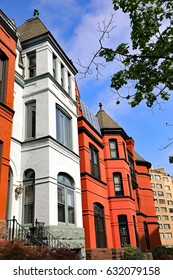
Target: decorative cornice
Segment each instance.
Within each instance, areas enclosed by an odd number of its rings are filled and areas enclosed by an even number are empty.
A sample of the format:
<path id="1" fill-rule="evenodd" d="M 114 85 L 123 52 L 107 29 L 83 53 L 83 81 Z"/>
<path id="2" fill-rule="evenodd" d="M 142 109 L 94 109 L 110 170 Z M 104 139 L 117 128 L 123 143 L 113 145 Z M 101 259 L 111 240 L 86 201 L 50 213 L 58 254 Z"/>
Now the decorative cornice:
<path id="1" fill-rule="evenodd" d="M 101 148 L 103 149 L 104 147 L 104 145 L 94 136 L 93 135 L 86 127 L 83 126 L 78 128 L 78 132 L 79 134 L 84 133 L 91 139 Z"/>
<path id="2" fill-rule="evenodd" d="M 129 139 L 129 137 L 126 133 L 122 128 L 103 128 L 102 127 L 101 132 L 103 136 L 106 135 L 119 135 L 125 140 Z"/>
<path id="3" fill-rule="evenodd" d="M 8 106 L 4 103 L 0 102 L 0 107 L 4 108 L 6 112 L 10 113 L 10 114 L 14 115 L 14 113 L 15 113 L 13 109 Z"/>
<path id="4" fill-rule="evenodd" d="M 104 138 L 102 136 L 92 125 L 84 116 L 79 116 L 78 119 L 78 121 L 83 120 L 84 120 L 91 129 L 101 138 Z"/>

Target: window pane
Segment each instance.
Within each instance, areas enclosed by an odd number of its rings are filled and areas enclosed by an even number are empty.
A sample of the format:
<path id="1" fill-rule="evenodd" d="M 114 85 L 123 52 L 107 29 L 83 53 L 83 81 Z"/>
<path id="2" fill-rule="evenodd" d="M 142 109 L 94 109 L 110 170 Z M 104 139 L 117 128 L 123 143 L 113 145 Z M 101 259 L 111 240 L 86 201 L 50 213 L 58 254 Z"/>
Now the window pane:
<path id="1" fill-rule="evenodd" d="M 67 197 L 68 213 L 68 221 L 69 223 L 73 223 L 74 225 L 74 219 L 75 221 L 74 216 L 74 191 L 69 189 L 67 189 Z"/>
<path id="2" fill-rule="evenodd" d="M 58 107 L 57 109 L 56 107 L 56 119 L 57 139 L 59 142 L 69 148 L 71 148 L 71 121 L 70 116 L 69 116 L 64 112 Z"/>
<path id="3" fill-rule="evenodd" d="M 124 195 L 123 190 L 122 182 L 121 177 L 122 176 L 118 173 L 113 175 L 114 180 L 114 184 L 115 194 L 116 196 L 120 196 Z"/>
<path id="4" fill-rule="evenodd" d="M 36 76 L 36 53 L 31 53 L 33 54 L 28 54 L 29 64 L 29 70 L 28 68 L 29 72 L 29 78 Z"/>
<path id="5" fill-rule="evenodd" d="M 110 140 L 109 144 L 110 142 L 110 152 L 111 158 L 117 158 L 118 157 L 118 153 L 117 142 L 116 140 Z"/>
<path id="6" fill-rule="evenodd" d="M 26 104 L 26 138 L 34 138 L 36 135 L 36 101 L 33 101 L 33 102 Z"/>
<path id="7" fill-rule="evenodd" d="M 24 189 L 24 224 L 34 223 L 34 192 L 35 176 L 35 172 L 31 169 L 24 171 L 23 181 Z"/>
<path id="8" fill-rule="evenodd" d="M 94 204 L 94 218 L 95 228 L 96 244 L 97 248 L 105 248 L 106 246 L 106 237 L 105 232 L 104 217 L 104 213 L 102 205 Z"/>
<path id="9" fill-rule="evenodd" d="M 91 174 L 98 179 L 100 179 L 100 174 L 99 163 L 98 152 L 95 148 L 91 146 L 90 149 L 90 162 Z"/>
<path id="10" fill-rule="evenodd" d="M 65 204 L 65 199 L 64 188 L 62 186 L 58 186 L 58 202 L 62 204 Z"/>
<path id="11" fill-rule="evenodd" d="M 58 205 L 58 221 L 61 222 L 65 222 L 65 205 L 59 204 Z"/>

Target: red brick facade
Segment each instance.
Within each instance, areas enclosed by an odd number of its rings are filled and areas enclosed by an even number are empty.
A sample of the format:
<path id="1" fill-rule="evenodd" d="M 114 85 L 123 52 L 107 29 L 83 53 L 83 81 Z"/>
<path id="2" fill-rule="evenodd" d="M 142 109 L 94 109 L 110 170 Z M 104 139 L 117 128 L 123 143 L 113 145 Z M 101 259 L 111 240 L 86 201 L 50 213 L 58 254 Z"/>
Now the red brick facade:
<path id="1" fill-rule="evenodd" d="M 103 252 L 107 247 L 107 253 L 103 253 L 110 259 L 110 249 L 115 250 L 122 248 L 124 243 L 128 243 L 134 246 L 140 247 L 144 251 L 152 249 L 160 244 L 160 239 L 157 220 L 154 205 L 149 173 L 150 163 L 146 161 L 135 152 L 134 147 L 134 140 L 126 134 L 126 133 L 101 107 L 97 114 L 97 120 L 80 100 L 78 90 L 76 90 L 78 107 L 78 115 L 79 146 L 81 161 L 81 180 L 82 194 L 83 220 L 85 232 L 86 246 L 89 258 L 96 258 L 96 252 L 99 248 L 100 259 Z M 93 172 L 94 160 L 95 164 L 94 168 L 100 171 Z M 97 205 L 98 213 L 95 212 L 95 205 Z M 100 131 L 96 125 L 98 119 Z M 92 157 L 93 149 L 95 158 Z"/>
<path id="2" fill-rule="evenodd" d="M 0 10 L 0 59 L 1 67 L 0 90 L 0 229 L 1 233 L 3 232 L 4 224 L 6 217 L 6 212 L 8 188 L 8 175 L 9 171 L 10 151 L 10 146 L 12 126 L 13 110 L 13 104 L 14 82 L 14 71 L 15 67 L 16 47 L 16 43 L 17 39 L 16 34 L 16 29 L 7 17 Z"/>

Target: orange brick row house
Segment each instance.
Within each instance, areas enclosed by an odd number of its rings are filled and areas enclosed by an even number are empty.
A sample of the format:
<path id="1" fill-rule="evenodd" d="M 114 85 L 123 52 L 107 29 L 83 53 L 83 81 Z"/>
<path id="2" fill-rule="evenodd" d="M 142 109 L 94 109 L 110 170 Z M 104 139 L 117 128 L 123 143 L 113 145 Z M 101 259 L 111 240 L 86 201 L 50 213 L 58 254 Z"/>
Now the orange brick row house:
<path id="1" fill-rule="evenodd" d="M 15 62 L 16 52 L 16 43 L 17 39 L 16 34 L 16 29 L 12 22 L 8 19 L 4 13 L 0 9 L 0 237 L 4 236 L 4 231 L 6 216 L 7 201 L 8 191 L 8 176 L 9 172 L 10 150 L 10 146 L 12 126 L 12 120 L 14 112 L 13 109 L 14 77 Z"/>
<path id="2" fill-rule="evenodd" d="M 144 251 L 149 250 L 160 245 L 160 241 L 158 229 L 158 223 L 153 203 L 153 196 L 150 181 L 149 168 L 152 165 L 135 152 L 134 147 L 134 140 L 126 134 L 126 132 L 103 110 L 101 105 L 96 117 L 80 99 L 78 89 L 77 91 L 78 115 L 79 148 L 81 159 L 81 178 L 82 198 L 83 220 L 85 232 L 86 245 L 86 249 L 90 251 L 93 256 L 99 252 L 100 248 L 108 248 L 102 251 L 104 255 L 107 253 L 110 258 L 111 248 L 120 248 L 126 243 L 140 247 Z"/>

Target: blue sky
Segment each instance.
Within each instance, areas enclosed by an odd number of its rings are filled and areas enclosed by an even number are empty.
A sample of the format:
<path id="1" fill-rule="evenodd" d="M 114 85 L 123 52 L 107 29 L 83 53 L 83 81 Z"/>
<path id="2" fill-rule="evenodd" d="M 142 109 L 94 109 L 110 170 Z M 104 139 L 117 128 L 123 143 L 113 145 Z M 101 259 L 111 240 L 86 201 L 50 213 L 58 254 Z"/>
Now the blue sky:
<path id="1" fill-rule="evenodd" d="M 135 148 L 138 153 L 156 167 L 160 166 L 165 168 L 169 174 L 173 175 L 173 165 L 169 164 L 168 156 L 173 154 L 173 145 L 163 150 L 161 148 L 169 143 L 169 139 L 173 137 L 173 122 L 172 118 L 173 98 L 166 102 L 161 104 L 161 106 L 156 106 L 151 110 L 143 103 L 137 107 L 132 109 L 126 102 L 122 101 L 120 105 L 116 105 L 115 97 L 110 88 L 110 78 L 114 71 L 121 66 L 116 63 L 108 63 L 106 67 L 101 70 L 102 76 L 97 80 L 93 70 L 93 74 L 85 78 L 78 74 L 76 78 L 82 99 L 95 114 L 99 108 L 99 102 L 103 103 L 103 108 L 119 125 L 123 127 L 127 134 L 135 140 Z M 99 46 L 98 41 L 100 34 L 97 30 L 99 23 L 106 19 L 108 23 L 112 13 L 114 13 L 111 0 L 24 0 L 0 0 L 0 7 L 7 16 L 14 19 L 17 27 L 21 25 L 26 20 L 32 17 L 34 9 L 38 9 L 40 18 L 79 70 L 78 59 L 85 65 L 90 61 L 93 52 L 97 51 Z M 117 27 L 110 33 L 110 38 L 105 41 L 105 45 L 115 48 L 117 44 L 123 42 L 127 44 L 130 30 L 128 17 L 119 12 L 114 15 L 114 25 Z M 171 125 L 166 126 L 166 122 Z"/>

